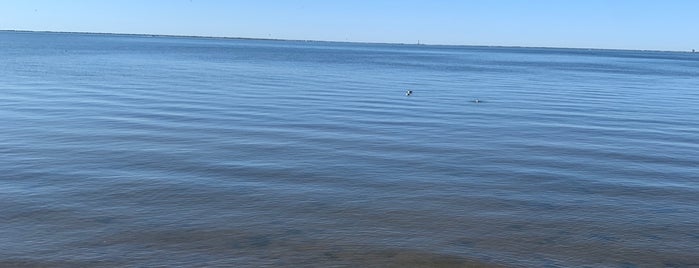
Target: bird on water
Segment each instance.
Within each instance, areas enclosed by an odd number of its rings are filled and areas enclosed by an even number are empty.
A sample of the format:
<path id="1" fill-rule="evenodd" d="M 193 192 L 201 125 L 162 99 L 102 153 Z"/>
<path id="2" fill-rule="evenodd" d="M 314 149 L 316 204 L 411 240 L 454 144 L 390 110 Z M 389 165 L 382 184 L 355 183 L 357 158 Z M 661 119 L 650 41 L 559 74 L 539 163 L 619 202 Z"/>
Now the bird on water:
<path id="1" fill-rule="evenodd" d="M 405 96 L 411 96 L 413 92 L 412 90 L 407 90 L 405 94 L 407 95 Z"/>

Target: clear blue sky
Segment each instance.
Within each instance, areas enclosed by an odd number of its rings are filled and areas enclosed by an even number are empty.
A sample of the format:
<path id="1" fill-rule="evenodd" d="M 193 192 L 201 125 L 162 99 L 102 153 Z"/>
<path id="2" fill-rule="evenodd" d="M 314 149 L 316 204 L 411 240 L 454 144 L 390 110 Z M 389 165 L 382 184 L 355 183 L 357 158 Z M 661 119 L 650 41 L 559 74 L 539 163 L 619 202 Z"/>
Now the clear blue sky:
<path id="1" fill-rule="evenodd" d="M 0 30 L 31 30 L 132 33 L 294 39 L 372 42 L 385 42 L 445 44 L 518 46 L 574 47 L 679 50 L 699 49 L 699 1 L 691 0 L 421 0 L 172 0 L 0 0 Z"/>

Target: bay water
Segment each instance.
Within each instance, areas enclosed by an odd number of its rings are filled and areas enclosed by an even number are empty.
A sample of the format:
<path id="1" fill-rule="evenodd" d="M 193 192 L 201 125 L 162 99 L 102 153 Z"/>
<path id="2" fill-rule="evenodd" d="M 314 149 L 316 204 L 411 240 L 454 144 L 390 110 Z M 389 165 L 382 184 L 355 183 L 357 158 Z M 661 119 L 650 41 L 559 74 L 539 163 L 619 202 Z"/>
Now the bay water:
<path id="1" fill-rule="evenodd" d="M 678 52 L 373 44 L 100 34 L 5 32 L 0 32 L 0 266 L 25 267 L 266 267 L 382 267 L 498 265 L 509 267 L 699 267 L 699 54 Z"/>

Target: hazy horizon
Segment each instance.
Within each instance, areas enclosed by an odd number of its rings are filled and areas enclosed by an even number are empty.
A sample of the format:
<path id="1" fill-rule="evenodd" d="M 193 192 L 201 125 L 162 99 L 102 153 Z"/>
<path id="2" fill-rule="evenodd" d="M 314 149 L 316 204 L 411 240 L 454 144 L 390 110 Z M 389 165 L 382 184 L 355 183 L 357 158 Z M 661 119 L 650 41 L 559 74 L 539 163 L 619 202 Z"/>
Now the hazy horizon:
<path id="1" fill-rule="evenodd" d="M 317 40 L 303 39 L 283 39 L 273 38 L 251 37 L 225 36 L 190 35 L 164 34 L 142 33 L 101 32 L 87 32 L 65 31 L 20 30 L 8 29 L 0 29 L 0 32 L 36 33 L 67 34 L 83 34 L 106 35 L 121 35 L 144 36 L 172 37 L 195 38 L 233 39 L 248 40 L 259 40 L 282 41 L 315 42 L 342 43 L 371 44 L 404 45 L 422 45 L 433 46 L 456 47 L 472 47 L 517 48 L 522 48 L 561 49 L 573 49 L 608 50 L 631 51 L 646 51 L 669 52 L 695 52 L 691 50 L 671 50 L 649 49 L 606 48 L 586 47 L 566 47 L 544 46 L 489 45 L 455 44 L 434 44 L 421 42 L 419 39 L 417 43 L 380 42 L 360 41 Z"/>

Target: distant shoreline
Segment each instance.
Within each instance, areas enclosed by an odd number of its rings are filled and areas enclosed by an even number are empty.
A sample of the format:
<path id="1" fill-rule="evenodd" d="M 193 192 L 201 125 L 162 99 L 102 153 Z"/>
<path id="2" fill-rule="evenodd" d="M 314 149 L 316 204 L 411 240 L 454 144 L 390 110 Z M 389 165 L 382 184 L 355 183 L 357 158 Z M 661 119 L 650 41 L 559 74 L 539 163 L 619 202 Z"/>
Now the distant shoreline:
<path id="1" fill-rule="evenodd" d="M 130 36 L 151 37 L 189 38 L 214 39 L 241 40 L 277 41 L 307 42 L 328 43 L 372 44 L 385 45 L 405 45 L 441 47 L 476 47 L 499 48 L 520 48 L 543 49 L 572 49 L 585 50 L 608 51 L 629 51 L 652 52 L 694 53 L 691 49 L 687 50 L 652 50 L 632 49 L 610 48 L 596 48 L 574 47 L 549 47 L 509 46 L 487 45 L 460 45 L 438 44 L 412 43 L 369 42 L 353 41 L 310 40 L 298 39 L 265 38 L 243 37 L 214 36 L 194 35 L 183 35 L 161 34 L 133 33 L 88 32 L 60 31 L 15 30 L 0 29 L 0 32 L 31 33 L 69 34 L 104 35 Z"/>

